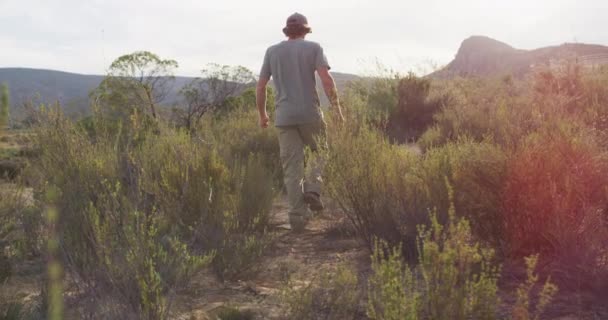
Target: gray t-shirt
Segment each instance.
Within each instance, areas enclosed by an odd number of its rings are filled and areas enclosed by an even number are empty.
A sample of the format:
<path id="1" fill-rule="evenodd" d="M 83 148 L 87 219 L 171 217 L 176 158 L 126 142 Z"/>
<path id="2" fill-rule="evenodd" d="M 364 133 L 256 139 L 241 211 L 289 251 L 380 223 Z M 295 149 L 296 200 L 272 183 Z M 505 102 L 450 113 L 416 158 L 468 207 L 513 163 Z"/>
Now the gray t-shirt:
<path id="1" fill-rule="evenodd" d="M 272 76 L 276 91 L 276 107 L 275 126 L 283 126 L 312 123 L 319 121 L 322 117 L 318 93 L 316 89 L 315 70 L 319 67 L 330 67 L 321 47 L 318 43 L 301 39 L 296 40 L 287 40 L 268 48 L 265 55 L 260 77 L 270 78 Z"/>

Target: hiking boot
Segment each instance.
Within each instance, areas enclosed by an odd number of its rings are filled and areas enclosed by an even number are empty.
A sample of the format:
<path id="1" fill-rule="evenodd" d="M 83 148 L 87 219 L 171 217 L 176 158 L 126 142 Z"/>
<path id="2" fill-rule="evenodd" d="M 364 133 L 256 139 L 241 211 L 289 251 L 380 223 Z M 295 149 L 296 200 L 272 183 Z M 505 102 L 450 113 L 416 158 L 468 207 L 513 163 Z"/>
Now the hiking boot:
<path id="1" fill-rule="evenodd" d="M 324 209 L 324 206 L 319 194 L 315 192 L 306 192 L 304 195 L 304 200 L 309 206 L 310 210 L 315 211 L 320 211 Z"/>

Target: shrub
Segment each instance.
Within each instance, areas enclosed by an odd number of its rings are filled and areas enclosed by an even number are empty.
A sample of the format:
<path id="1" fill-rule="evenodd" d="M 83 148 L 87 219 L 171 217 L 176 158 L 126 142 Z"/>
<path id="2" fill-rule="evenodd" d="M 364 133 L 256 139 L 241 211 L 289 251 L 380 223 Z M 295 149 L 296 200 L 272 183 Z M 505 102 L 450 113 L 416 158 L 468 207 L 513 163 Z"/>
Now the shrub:
<path id="1" fill-rule="evenodd" d="M 556 285 L 552 283 L 550 278 L 547 279 L 538 293 L 538 298 L 534 309 L 531 306 L 530 301 L 532 298 L 534 288 L 538 285 L 539 277 L 538 275 L 534 273 L 538 262 L 538 254 L 525 258 L 527 278 L 525 282 L 519 285 L 516 291 L 517 299 L 512 311 L 512 319 L 517 320 L 538 320 L 557 293 L 558 289 Z"/>
<path id="2" fill-rule="evenodd" d="M 456 140 L 465 136 L 477 141 L 481 141 L 489 139 L 504 147 L 510 147 L 517 144 L 521 138 L 537 129 L 544 121 L 532 102 L 531 94 L 527 93 L 524 85 L 497 79 L 487 79 L 481 80 L 469 79 L 467 80 L 456 80 L 448 84 L 444 84 L 447 97 L 443 104 L 443 108 L 434 117 L 436 125 L 432 127 L 435 145 Z"/>
<path id="3" fill-rule="evenodd" d="M 229 163 L 240 162 L 244 161 L 251 155 L 258 157 L 273 178 L 274 186 L 277 190 L 281 189 L 283 184 L 277 132 L 275 128 L 271 127 L 264 129 L 260 128 L 258 124 L 257 112 L 253 110 L 248 110 L 238 109 L 220 117 L 209 114 L 204 117 L 199 132 L 199 138 L 209 145 L 214 146 L 225 161 Z"/>
<path id="4" fill-rule="evenodd" d="M 416 162 L 415 155 L 398 146 L 392 145 L 376 130 L 368 128 L 359 128 L 357 132 L 353 133 L 346 128 L 333 131 L 329 138 L 329 150 L 325 155 L 325 175 L 324 179 L 328 193 L 344 211 L 354 227 L 358 235 L 371 244 L 374 236 L 381 236 L 391 243 L 398 243 L 406 236 L 415 234 L 414 226 L 425 221 L 419 221 L 415 224 L 409 225 L 400 223 L 406 218 L 409 223 L 425 217 L 407 209 L 418 199 L 414 196 L 417 190 L 410 190 L 415 187 L 415 183 L 408 183 L 407 179 L 415 179 L 407 173 Z M 405 199 L 402 195 L 412 195 L 409 199 Z"/>
<path id="5" fill-rule="evenodd" d="M 400 78 L 399 74 L 392 72 L 385 72 L 385 74 L 369 79 L 365 79 L 351 83 L 345 94 L 345 98 L 343 102 L 346 108 L 354 111 L 358 118 L 365 119 L 378 128 L 382 129 L 386 129 L 386 124 L 389 115 L 393 113 L 398 104 L 397 86 Z"/>
<path id="6" fill-rule="evenodd" d="M 193 141 L 187 133 L 162 127 L 162 134 L 146 131 L 133 131 L 138 137 L 136 143 L 120 134 L 98 130 L 93 138 L 81 127 L 51 111 L 46 122 L 37 130 L 37 145 L 41 150 L 41 156 L 32 167 L 36 191 L 43 193 L 50 188 L 57 191 L 56 205 L 59 213 L 58 233 L 65 264 L 75 273 L 78 284 L 83 284 L 85 294 L 91 294 L 98 314 L 111 302 L 117 306 L 112 312 L 151 318 L 161 318 L 167 314 L 173 292 L 194 272 L 212 260 L 221 275 L 238 272 L 259 256 L 267 241 L 266 227 L 271 203 L 274 195 L 271 178 L 258 157 L 248 156 L 228 164 L 218 154 L 215 147 Z"/>
<path id="7" fill-rule="evenodd" d="M 403 264 L 401 252 L 401 248 L 396 247 L 391 250 L 385 242 L 377 241 L 372 254 L 372 273 L 368 280 L 368 291 L 367 316 L 375 320 L 416 320 L 419 316 L 421 305 L 421 299 L 420 294 L 417 289 L 417 280 L 408 266 Z"/>
<path id="8" fill-rule="evenodd" d="M 599 150 L 590 137 L 567 129 L 556 129 L 530 136 L 521 148 L 509 159 L 508 170 L 501 199 L 505 228 L 511 254 L 518 256 L 523 256 L 538 252 L 552 255 L 591 249 L 596 247 L 590 240 L 605 233 L 605 228 L 601 212 L 608 206 L 608 199 L 605 191 L 608 184 L 606 155 Z"/>
<path id="9" fill-rule="evenodd" d="M 38 137 L 42 151 L 39 167 L 40 172 L 52 172 L 51 176 L 43 176 L 44 185 L 39 188 L 56 190 L 57 196 L 56 204 L 59 215 L 57 222 L 58 236 L 65 262 L 70 270 L 74 271 L 87 293 L 104 292 L 110 293 L 114 314 L 136 315 L 152 319 L 162 318 L 168 311 L 169 304 L 165 298 L 196 270 L 209 260 L 208 255 L 197 256 L 190 253 L 192 249 L 187 247 L 188 236 L 176 233 L 177 227 L 171 224 L 171 216 L 161 204 L 150 203 L 153 198 L 147 191 L 148 183 L 145 164 L 138 163 L 137 154 L 129 154 L 124 160 L 114 151 L 112 144 L 105 141 L 89 142 L 86 134 L 59 116 L 56 123 L 40 129 Z M 102 311 L 106 306 L 97 295 L 97 310 Z M 164 168 L 164 174 L 166 179 L 168 169 Z M 160 185 L 167 181 L 159 180 Z"/>
<path id="10" fill-rule="evenodd" d="M 421 157 L 401 146 L 391 144 L 377 131 L 368 127 L 358 128 L 356 133 L 345 127 L 330 132 L 329 150 L 325 156 L 325 178 L 327 191 L 345 213 L 354 226 L 357 234 L 372 246 L 374 237 L 379 237 L 394 245 L 402 243 L 405 257 L 412 259 L 416 257 L 416 226 L 429 223 L 429 212 L 436 210 L 439 220 L 443 223 L 447 222 L 447 214 L 450 204 L 446 179 L 455 187 L 455 205 L 459 212 L 466 212 L 473 224 L 473 231 L 482 238 L 498 242 L 502 233 L 498 206 L 501 182 L 504 176 L 506 157 L 502 150 L 488 142 L 480 143 L 464 140 L 431 150 Z"/>
<path id="11" fill-rule="evenodd" d="M 31 199 L 29 194 L 21 184 L 5 184 L 0 190 L 0 232 L 0 253 L 6 251 L 11 258 L 36 257 L 40 255 L 43 242 L 43 221 L 42 212 Z"/>
<path id="12" fill-rule="evenodd" d="M 504 147 L 512 148 L 518 146 L 528 135 L 537 131 L 547 124 L 563 121 L 582 124 L 605 132 L 607 127 L 608 101 L 608 94 L 606 87 L 608 71 L 604 70 L 587 71 L 579 65 L 567 62 L 555 68 L 538 71 L 525 79 L 514 80 L 510 78 L 494 79 L 459 79 L 437 83 L 438 92 L 446 92 L 443 107 L 435 116 L 435 124 L 421 141 L 426 146 L 435 146 L 467 136 L 479 141 L 489 138 Z"/>
<path id="13" fill-rule="evenodd" d="M 0 179 L 15 180 L 19 175 L 22 171 L 25 166 L 23 162 L 17 159 L 0 159 Z"/>
<path id="14" fill-rule="evenodd" d="M 401 78 L 397 89 L 398 103 L 396 110 L 390 115 L 388 124 L 389 136 L 398 141 L 404 142 L 405 141 L 418 138 L 434 121 L 434 116 L 443 106 L 449 102 L 451 98 L 447 92 L 442 92 L 437 88 L 433 89 L 431 81 L 427 78 L 422 78 L 416 77 L 413 73 L 409 73 L 406 77 Z"/>
<path id="15" fill-rule="evenodd" d="M 439 147 L 449 142 L 448 141 L 447 138 L 443 135 L 440 126 L 435 125 L 426 129 L 421 135 L 416 142 L 419 147 L 421 148 L 422 152 L 426 152 L 434 147 Z"/>
<path id="16" fill-rule="evenodd" d="M 30 240 L 35 241 L 40 233 L 39 230 L 32 230 L 35 232 L 29 233 L 23 228 L 24 220 L 19 214 L 24 205 L 24 197 L 22 189 L 12 184 L 0 185 L 0 285 L 2 284 L 12 276 L 14 267 L 13 268 L 14 259 L 21 251 L 21 244 Z M 40 220 L 36 222 L 40 225 Z"/>
<path id="17" fill-rule="evenodd" d="M 359 308 L 359 301 L 361 297 L 361 292 L 359 288 L 357 275 L 351 268 L 342 263 L 332 270 L 323 270 L 320 277 L 308 282 L 300 283 L 293 280 L 292 275 L 288 275 L 281 291 L 281 298 L 283 303 L 286 304 L 288 319 L 354 319 Z"/>
<path id="18" fill-rule="evenodd" d="M 454 196 L 453 202 L 457 211 L 466 217 L 470 224 L 474 235 L 499 249 L 504 245 L 504 231 L 501 222 L 503 218 L 500 208 L 502 187 L 507 173 L 508 154 L 500 147 L 488 141 L 479 143 L 463 139 L 455 143 L 451 143 L 440 149 L 428 151 L 429 157 L 435 152 L 441 153 L 442 149 L 447 151 L 450 159 L 449 182 L 453 186 Z M 446 199 L 443 198 L 444 210 L 446 210 Z M 441 183 L 436 178 L 436 184 Z M 430 172 L 434 172 L 431 167 Z"/>
<path id="19" fill-rule="evenodd" d="M 441 226 L 436 219 L 432 217 L 432 225 L 429 229 L 421 228 L 419 240 L 420 262 L 420 269 L 424 283 L 424 291 L 426 296 L 422 304 L 425 316 L 434 319 L 494 319 L 499 301 L 497 294 L 498 267 L 493 266 L 493 251 L 482 247 L 472 239 L 472 233 L 466 220 L 455 220 L 453 208 L 449 223 L 445 226 Z"/>
<path id="20" fill-rule="evenodd" d="M 474 241 L 468 224 L 464 219 L 456 220 L 452 209 L 449 223 L 444 227 L 433 216 L 431 228 L 420 227 L 418 242 L 421 254 L 417 270 L 412 270 L 402 263 L 401 249 L 391 248 L 385 243 L 376 244 L 372 258 L 372 274 L 369 279 L 368 316 L 372 319 L 495 319 L 499 300 L 497 294 L 498 267 L 493 266 L 493 254 L 491 250 L 484 249 Z"/>
<path id="21" fill-rule="evenodd" d="M 606 224 L 606 214 L 608 206 L 607 180 L 608 164 L 605 152 L 598 148 L 591 135 L 561 128 L 532 135 L 515 153 L 509 160 L 508 169 L 501 198 L 507 252 L 513 257 L 519 257 L 537 253 L 554 272 L 555 280 L 560 286 L 576 290 L 583 288 L 597 295 L 604 295 L 608 287 L 608 283 L 604 280 L 608 274 L 608 268 L 605 263 L 608 228 Z"/>
<path id="22" fill-rule="evenodd" d="M 392 141 L 403 142 L 415 139 L 429 126 L 434 122 L 433 117 L 445 103 L 451 100 L 448 92 L 432 85 L 431 79 L 421 78 L 410 72 L 407 76 L 402 76 L 397 73 L 392 72 L 372 79 L 365 79 L 352 84 L 346 92 L 345 105 L 349 106 L 353 101 L 362 100 L 364 108 L 357 108 L 356 112 L 361 115 L 377 128 L 383 130 Z"/>

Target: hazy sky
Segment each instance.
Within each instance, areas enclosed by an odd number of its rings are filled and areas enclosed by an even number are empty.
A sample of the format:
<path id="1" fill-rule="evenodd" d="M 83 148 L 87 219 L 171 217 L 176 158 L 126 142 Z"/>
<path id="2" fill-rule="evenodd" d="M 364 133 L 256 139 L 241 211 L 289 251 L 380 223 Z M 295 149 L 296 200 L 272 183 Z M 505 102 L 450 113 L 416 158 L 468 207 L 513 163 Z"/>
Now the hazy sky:
<path id="1" fill-rule="evenodd" d="M 486 35 L 523 49 L 527 49 L 573 41 L 608 45 L 608 0 L 441 0 L 408 1 L 404 0 L 302 0 L 298 1 L 276 0 L 262 1 L 196 0 L 0 0 L 0 67 L 33 67 L 101 75 L 115 57 L 137 50 L 148 50 L 180 62 L 179 75 L 195 75 L 208 62 L 246 66 L 257 73 L 266 47 L 284 39 L 281 30 L 288 15 L 296 11 L 306 14 L 314 31 L 308 38 L 322 44 L 334 71 L 364 73 L 372 72 L 375 59 L 400 71 L 415 70 L 428 67 L 430 62 L 443 65 L 452 59 L 462 40 L 471 35 Z"/>

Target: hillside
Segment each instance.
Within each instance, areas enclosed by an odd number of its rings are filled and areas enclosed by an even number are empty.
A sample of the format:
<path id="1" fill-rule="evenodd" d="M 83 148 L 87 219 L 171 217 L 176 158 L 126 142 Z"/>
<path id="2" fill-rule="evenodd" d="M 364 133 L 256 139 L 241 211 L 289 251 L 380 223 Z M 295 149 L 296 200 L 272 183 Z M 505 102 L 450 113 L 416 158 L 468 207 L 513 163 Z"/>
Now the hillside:
<path id="1" fill-rule="evenodd" d="M 14 109 L 31 99 L 44 103 L 54 103 L 58 101 L 68 113 L 87 113 L 89 102 L 88 94 L 93 89 L 103 80 L 103 76 L 97 75 L 88 75 L 49 70 L 21 68 L 0 68 L 0 83 L 7 83 L 10 91 L 12 107 Z M 178 91 L 186 84 L 194 79 L 190 77 L 177 77 L 172 89 L 164 103 L 171 106 L 179 101 Z M 335 78 L 338 88 L 344 88 L 348 82 L 358 78 L 354 75 L 342 73 L 332 73 Z M 320 95 L 323 103 L 327 101 L 319 86 Z"/>
<path id="2" fill-rule="evenodd" d="M 500 74 L 512 74 L 516 76 L 523 76 L 537 66 L 552 65 L 561 60 L 568 59 L 573 59 L 585 65 L 592 66 L 608 64 L 608 47 L 600 45 L 570 43 L 531 50 L 516 49 L 505 43 L 483 36 L 472 36 L 463 41 L 456 55 L 455 59 L 442 69 L 432 74 L 431 77 L 446 78 L 457 76 L 484 76 Z"/>

